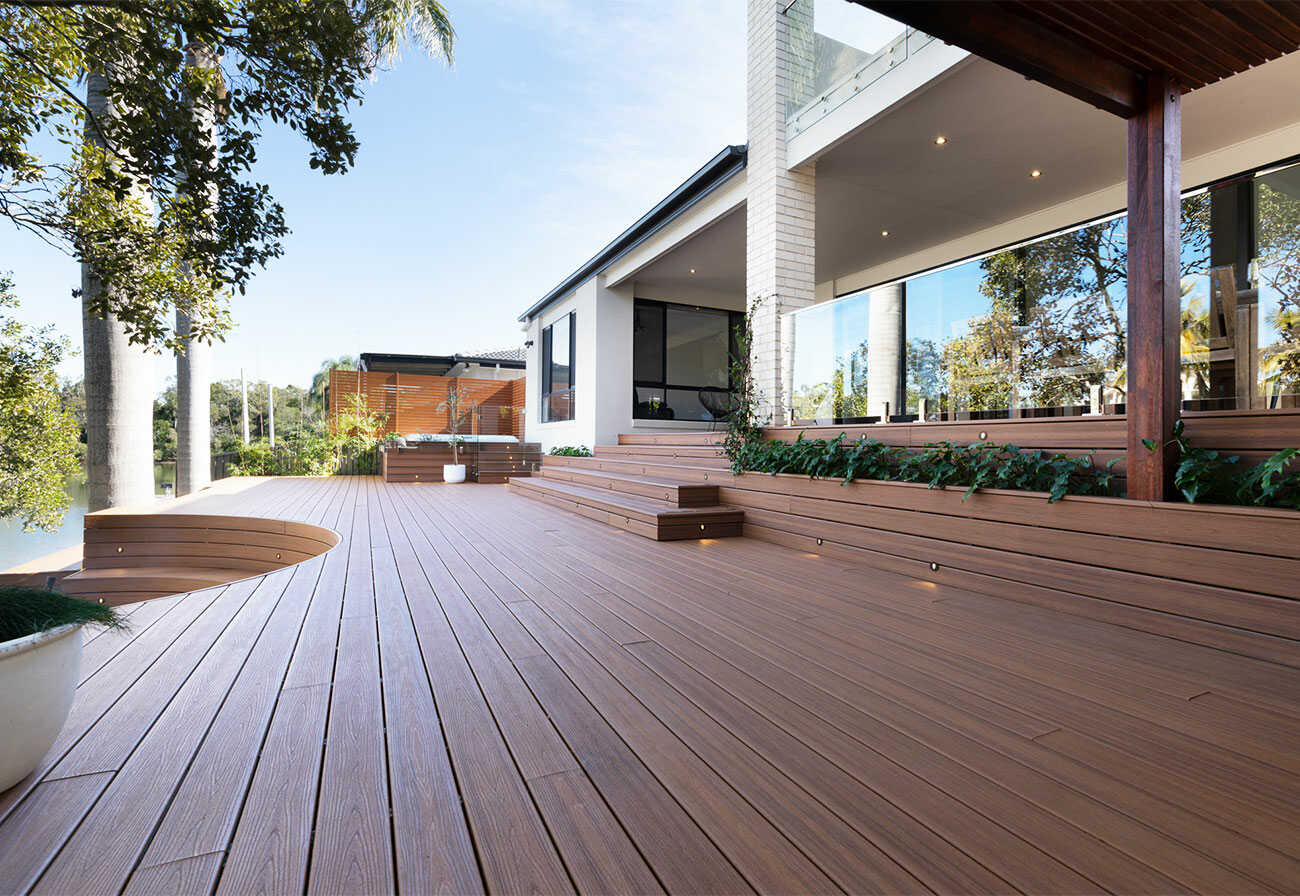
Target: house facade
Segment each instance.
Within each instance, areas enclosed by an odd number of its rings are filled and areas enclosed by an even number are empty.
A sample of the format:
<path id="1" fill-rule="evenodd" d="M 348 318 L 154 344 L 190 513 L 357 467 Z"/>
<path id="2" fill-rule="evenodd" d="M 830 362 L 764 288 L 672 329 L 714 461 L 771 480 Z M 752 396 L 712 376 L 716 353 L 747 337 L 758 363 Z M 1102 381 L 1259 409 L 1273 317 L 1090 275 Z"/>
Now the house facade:
<path id="1" fill-rule="evenodd" d="M 820 33 L 860 16 L 858 33 L 881 33 L 882 20 L 844 0 L 750 0 L 747 10 L 747 147 L 728 147 L 522 316 L 527 342 L 529 432 L 545 445 L 610 443 L 622 431 L 714 428 L 727 413 L 732 329 L 751 310 L 751 352 L 764 417 L 773 425 L 861 426 L 1085 417 L 1114 418 L 1125 413 L 1127 352 L 1125 122 L 1114 115 L 902 25 L 883 45 L 856 48 L 848 32 Z M 1184 413 L 1263 416 L 1265 426 L 1296 428 L 1300 403 L 1300 163 L 1300 54 L 1291 54 L 1187 94 L 1182 103 L 1181 394 Z"/>

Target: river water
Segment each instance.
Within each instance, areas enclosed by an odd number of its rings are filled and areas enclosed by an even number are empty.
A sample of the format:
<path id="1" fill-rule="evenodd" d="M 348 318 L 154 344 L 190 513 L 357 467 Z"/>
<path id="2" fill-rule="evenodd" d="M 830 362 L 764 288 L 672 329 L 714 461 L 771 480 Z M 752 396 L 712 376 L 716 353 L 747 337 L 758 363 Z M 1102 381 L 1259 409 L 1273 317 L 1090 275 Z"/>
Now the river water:
<path id="1" fill-rule="evenodd" d="M 0 520 L 0 571 L 81 542 L 83 538 L 83 519 L 87 511 L 87 487 L 84 474 L 80 474 L 66 483 L 71 504 L 60 528 L 53 532 L 23 532 L 21 522 L 14 520 Z M 175 462 L 159 462 L 154 465 L 155 494 L 163 495 L 163 483 L 175 483 Z"/>

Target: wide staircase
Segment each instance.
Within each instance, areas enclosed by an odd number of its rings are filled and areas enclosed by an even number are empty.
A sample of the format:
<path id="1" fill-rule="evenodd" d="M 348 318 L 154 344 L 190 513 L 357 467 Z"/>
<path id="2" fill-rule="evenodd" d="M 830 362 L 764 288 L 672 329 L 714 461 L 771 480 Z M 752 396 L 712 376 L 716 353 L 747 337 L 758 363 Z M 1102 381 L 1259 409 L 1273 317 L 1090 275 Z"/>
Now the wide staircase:
<path id="1" fill-rule="evenodd" d="M 660 541 L 741 536 L 744 511 L 720 504 L 716 485 L 708 481 L 710 472 L 727 470 L 727 462 L 718 449 L 719 433 L 637 433 L 619 435 L 618 445 L 597 446 L 592 457 L 544 456 L 540 470 L 531 478 L 510 478 L 508 488 L 518 494 L 540 500 L 647 538 Z"/>

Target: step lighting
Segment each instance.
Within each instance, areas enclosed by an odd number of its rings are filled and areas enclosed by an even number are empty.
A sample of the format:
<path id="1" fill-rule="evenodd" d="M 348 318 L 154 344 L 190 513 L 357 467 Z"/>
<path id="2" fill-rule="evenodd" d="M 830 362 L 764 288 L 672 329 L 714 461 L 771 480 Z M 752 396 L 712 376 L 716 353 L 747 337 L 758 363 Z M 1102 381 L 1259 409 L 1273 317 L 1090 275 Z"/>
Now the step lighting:
<path id="1" fill-rule="evenodd" d="M 942 146 L 946 144 L 947 140 L 945 136 L 940 135 L 935 137 L 935 145 Z"/>
<path id="2" fill-rule="evenodd" d="M 930 569 L 935 572 L 939 571 L 940 565 L 936 562 L 931 562 L 929 565 Z"/>
<path id="3" fill-rule="evenodd" d="M 882 230 L 881 233 L 881 237 L 886 239 L 889 235 L 889 231 L 887 230 Z"/>
<path id="4" fill-rule="evenodd" d="M 823 538 L 819 537 L 816 540 L 816 544 L 819 546 L 823 545 Z"/>
<path id="5" fill-rule="evenodd" d="M 1038 169 L 1033 169 L 1030 173 L 1031 178 L 1037 178 L 1041 177 L 1042 172 Z"/>

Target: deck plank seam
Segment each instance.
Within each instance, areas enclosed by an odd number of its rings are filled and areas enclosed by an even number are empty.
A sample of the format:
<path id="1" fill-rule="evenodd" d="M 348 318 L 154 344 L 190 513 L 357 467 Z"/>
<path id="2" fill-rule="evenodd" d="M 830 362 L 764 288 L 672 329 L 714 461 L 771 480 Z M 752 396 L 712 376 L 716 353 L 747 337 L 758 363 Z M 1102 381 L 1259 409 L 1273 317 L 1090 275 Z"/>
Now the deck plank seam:
<path id="1" fill-rule="evenodd" d="M 445 606 L 443 596 L 434 589 L 434 594 L 447 627 L 456 643 L 460 654 L 460 658 L 466 665 L 478 691 L 479 697 L 487 709 L 498 736 L 513 764 L 517 775 L 525 785 L 524 790 L 536 816 L 542 825 L 575 893 L 580 889 L 570 861 L 566 859 L 553 830 L 545 815 L 533 789 L 528 786 L 529 781 L 525 775 L 516 752 L 502 728 L 498 713 L 494 709 L 482 684 L 479 673 L 469 658 L 461 636 L 457 631 Z M 428 531 L 421 527 L 420 532 L 423 539 L 460 592 L 462 598 L 473 608 L 473 604 L 465 593 L 463 587 L 449 567 L 435 544 L 430 540 Z M 425 553 L 416 551 L 416 560 L 422 570 L 424 569 Z M 410 533 L 403 521 L 398 521 L 410 539 Z M 575 768 L 581 767 L 570 751 Z M 426 572 L 426 578 L 432 588 L 433 582 L 429 580 Z M 519 674 L 516 667 L 515 672 Z"/>
<path id="2" fill-rule="evenodd" d="M 739 790 L 735 786 L 728 777 L 717 769 L 703 757 L 689 744 L 676 737 L 670 725 L 667 725 L 661 717 L 633 692 L 628 689 L 626 684 L 603 663 L 599 658 L 594 656 L 580 641 L 573 637 L 567 626 L 555 618 L 553 613 L 545 607 L 538 604 L 539 610 L 543 613 L 563 632 L 565 636 L 574 640 L 575 644 L 594 662 L 635 701 L 670 732 L 681 746 L 685 750 L 693 756 L 704 766 L 712 771 L 736 796 L 740 800 L 747 804 L 761 817 L 765 819 L 782 838 L 786 840 L 790 847 L 805 857 L 813 867 L 817 868 L 830 879 L 835 886 L 841 887 L 817 861 L 801 846 L 789 838 L 768 816 L 763 810 L 754 804 L 752 800 Z M 757 890 L 762 890 L 751 880 L 745 876 L 744 872 L 727 853 L 725 849 L 712 838 L 704 827 L 696 820 L 697 824 L 723 856 L 727 856 L 737 871 L 752 886 Z M 579 691 L 590 700 L 581 687 L 561 664 L 560 669 L 570 680 Z M 676 800 L 676 796 L 670 787 L 657 776 L 652 769 L 648 769 L 665 789 Z M 694 818 L 689 811 L 679 801 L 678 804 L 688 816 Z M 634 755 L 639 755 L 635 749 L 629 743 L 628 747 Z M 600 714 L 599 707 L 593 704 L 595 711 Z M 464 512 L 469 513 L 468 508 L 463 508 Z M 484 534 L 482 530 L 479 530 L 480 537 Z M 510 610 L 514 612 L 513 605 Z"/>

